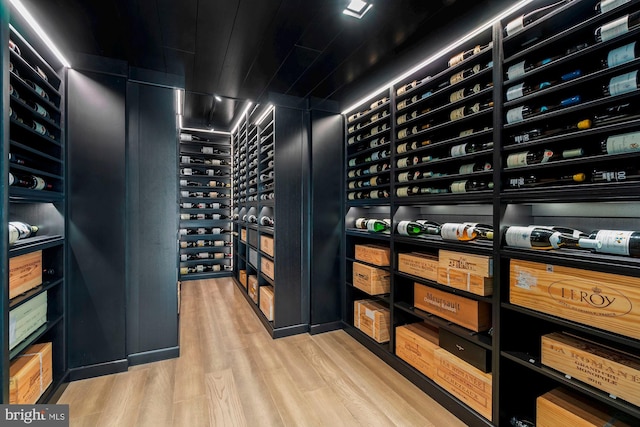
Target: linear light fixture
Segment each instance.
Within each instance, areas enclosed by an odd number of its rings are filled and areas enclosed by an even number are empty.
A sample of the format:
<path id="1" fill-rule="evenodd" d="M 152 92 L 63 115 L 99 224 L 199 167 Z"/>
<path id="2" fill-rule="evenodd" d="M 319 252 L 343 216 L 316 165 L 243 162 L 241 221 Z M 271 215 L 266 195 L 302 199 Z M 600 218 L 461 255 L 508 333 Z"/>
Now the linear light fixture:
<path id="1" fill-rule="evenodd" d="M 275 108 L 273 104 L 269 104 L 266 109 L 264 113 L 253 123 L 256 125 L 258 125 L 262 123 L 263 121 L 269 114 Z"/>
<path id="2" fill-rule="evenodd" d="M 218 102 L 222 102 L 222 98 L 218 95 L 214 95 L 214 99 Z"/>
<path id="3" fill-rule="evenodd" d="M 370 10 L 373 6 L 370 1 L 356 0 L 350 0 L 349 4 L 343 11 L 344 14 L 350 16 L 360 19 Z"/>
<path id="4" fill-rule="evenodd" d="M 213 129 L 192 128 L 190 127 L 181 127 L 181 130 L 191 131 L 195 131 L 199 132 L 217 134 L 225 135 L 229 135 L 232 133 L 225 131 L 217 131 Z"/>
<path id="5" fill-rule="evenodd" d="M 183 103 L 182 98 L 183 100 L 183 94 L 182 96 L 183 91 L 180 89 L 175 89 L 176 101 L 176 114 L 180 116 L 182 116 L 184 112 L 183 109 Z"/>
<path id="6" fill-rule="evenodd" d="M 253 102 L 249 101 L 247 106 L 243 112 L 233 128 L 232 129 L 230 133 L 235 133 L 235 132 L 240 125 L 240 124 L 242 120 L 246 115 L 253 104 Z"/>
<path id="7" fill-rule="evenodd" d="M 417 65 L 396 78 L 368 94 L 344 110 L 341 114 L 347 114 L 374 96 L 403 80 L 443 56 L 452 50 L 470 40 L 494 24 L 535 0 L 522 0 L 513 6 L 507 9 L 498 15 L 461 38 L 447 46 Z"/>
<path id="8" fill-rule="evenodd" d="M 70 64 L 55 45 L 22 3 L 18 0 L 10 0 L 12 4 L 20 14 L 42 40 L 64 67 L 71 68 Z M 15 31 L 16 28 L 10 27 Z"/>

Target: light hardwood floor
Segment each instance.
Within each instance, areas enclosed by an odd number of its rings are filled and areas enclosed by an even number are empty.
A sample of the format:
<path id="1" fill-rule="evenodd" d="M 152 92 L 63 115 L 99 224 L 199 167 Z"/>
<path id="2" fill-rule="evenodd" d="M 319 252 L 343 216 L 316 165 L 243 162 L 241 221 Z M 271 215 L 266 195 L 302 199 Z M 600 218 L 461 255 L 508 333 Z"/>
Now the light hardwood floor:
<path id="1" fill-rule="evenodd" d="M 272 340 L 238 289 L 230 279 L 183 282 L 180 326 L 181 354 L 179 358 L 130 368 L 128 372 L 74 382 L 69 385 L 58 402 L 70 405 L 71 426 L 157 427 L 244 426 L 420 426 L 451 427 L 465 425 L 343 331 L 336 331 L 313 336 L 307 334 Z"/>

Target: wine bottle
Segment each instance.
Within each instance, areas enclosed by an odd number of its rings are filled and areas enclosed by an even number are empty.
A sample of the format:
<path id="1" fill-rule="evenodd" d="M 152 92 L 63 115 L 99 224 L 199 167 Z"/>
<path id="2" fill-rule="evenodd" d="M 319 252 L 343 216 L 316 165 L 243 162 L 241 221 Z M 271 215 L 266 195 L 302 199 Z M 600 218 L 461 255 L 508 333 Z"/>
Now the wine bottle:
<path id="1" fill-rule="evenodd" d="M 493 107 L 493 101 L 488 101 L 490 102 L 480 103 L 481 102 L 476 103 L 455 109 L 450 112 L 450 120 L 453 121 L 461 119 L 473 114 L 488 110 Z"/>
<path id="2" fill-rule="evenodd" d="M 21 98 L 19 94 L 12 85 L 11 83 L 9 87 L 10 91 L 10 96 L 14 97 L 15 98 L 20 100 Z"/>
<path id="3" fill-rule="evenodd" d="M 590 235 L 578 230 L 569 227 L 557 226 L 535 225 L 531 225 L 528 227 L 546 228 L 544 229 L 552 230 L 558 232 L 578 238 L 584 238 L 588 239 Z"/>
<path id="4" fill-rule="evenodd" d="M 640 232 L 636 231 L 616 230 L 594 230 L 588 238 L 601 242 L 600 246 L 594 248 L 596 252 L 617 255 L 636 257 L 640 257 Z"/>
<path id="5" fill-rule="evenodd" d="M 388 222 L 380 219 L 368 219 L 363 217 L 356 219 L 355 223 L 355 227 L 359 229 L 367 230 L 369 232 L 378 233 L 385 232 L 389 230 L 390 226 Z"/>
<path id="6" fill-rule="evenodd" d="M 180 267 L 180 274 L 185 275 L 197 273 L 214 272 L 218 272 L 222 270 L 227 271 L 231 271 L 233 267 L 226 265 L 213 264 L 215 265 L 199 265 L 192 267 Z"/>
<path id="7" fill-rule="evenodd" d="M 384 123 L 384 124 L 372 127 L 370 131 L 369 136 L 374 136 L 381 132 L 385 131 L 389 129 L 389 127 L 387 123 Z"/>
<path id="8" fill-rule="evenodd" d="M 430 194 L 435 194 L 432 188 L 415 185 L 411 186 L 397 187 L 396 190 L 396 197 L 410 197 L 419 195 Z"/>
<path id="9" fill-rule="evenodd" d="M 582 130 L 589 129 L 594 125 L 591 119 L 586 119 L 575 123 L 558 128 L 549 129 L 548 127 L 538 128 L 532 129 L 516 135 L 512 135 L 511 138 L 514 143 L 518 144 L 530 142 L 543 137 L 548 137 L 578 130 Z"/>
<path id="10" fill-rule="evenodd" d="M 397 178 L 397 182 L 409 182 L 414 180 L 418 180 L 423 178 L 422 173 L 421 171 L 417 170 L 409 172 L 405 172 L 398 174 Z"/>
<path id="11" fill-rule="evenodd" d="M 429 140 L 424 140 L 422 141 L 414 141 L 410 143 L 407 142 L 397 145 L 396 151 L 398 154 L 402 154 L 411 151 L 424 147 L 430 144 L 432 142 Z"/>
<path id="12" fill-rule="evenodd" d="M 586 181 L 587 177 L 586 173 L 578 173 L 574 174 L 566 175 L 556 178 L 545 178 L 534 175 L 525 176 L 509 178 L 508 184 L 509 188 L 525 188 L 543 186 L 562 185 L 580 183 Z"/>
<path id="13" fill-rule="evenodd" d="M 384 110 L 384 111 L 373 114 L 370 119 L 370 123 L 373 123 L 384 118 L 388 116 L 389 113 L 388 110 Z M 358 123 L 358 125 L 356 126 L 362 127 L 366 124 L 362 123 Z"/>
<path id="14" fill-rule="evenodd" d="M 187 176 L 195 175 L 198 176 L 223 176 L 224 174 L 225 173 L 220 170 L 214 169 L 208 169 L 204 170 L 189 168 L 185 168 L 181 169 L 181 174 Z"/>
<path id="15" fill-rule="evenodd" d="M 467 50 L 456 55 L 450 58 L 448 62 L 448 67 L 452 67 L 478 53 L 487 48 L 490 45 L 477 45 L 471 49 Z"/>
<path id="16" fill-rule="evenodd" d="M 53 190 L 53 185 L 47 182 L 41 177 L 34 175 L 17 175 L 10 172 L 9 175 L 9 185 L 19 187 L 35 190 L 45 190 L 49 191 Z"/>
<path id="17" fill-rule="evenodd" d="M 370 104 L 370 109 L 372 110 L 381 106 L 390 100 L 389 99 L 388 97 L 384 97 L 378 100 L 377 100 Z"/>
<path id="18" fill-rule="evenodd" d="M 596 4 L 594 9 L 597 14 L 606 13 L 631 1 L 632 0 L 602 0 Z"/>
<path id="19" fill-rule="evenodd" d="M 432 226 L 415 221 L 400 221 L 396 227 L 396 232 L 401 235 L 408 236 L 431 235 L 440 235 L 440 227 Z"/>
<path id="20" fill-rule="evenodd" d="M 484 89 L 492 86 L 492 83 L 488 83 L 488 84 L 484 86 L 478 83 L 472 86 L 466 88 L 460 89 L 451 93 L 449 98 L 449 102 L 452 103 L 478 93 Z"/>
<path id="21" fill-rule="evenodd" d="M 602 245 L 601 241 L 593 239 L 576 238 L 574 236 L 545 228 L 536 227 L 510 226 L 505 230 L 505 242 L 507 246 L 521 248 L 545 250 L 564 248 L 579 249 L 594 249 Z"/>
<path id="22" fill-rule="evenodd" d="M 492 62 L 487 64 L 477 64 L 472 67 L 459 72 L 454 74 L 450 77 L 449 84 L 453 85 L 460 82 L 473 75 L 477 74 L 491 66 L 492 66 Z"/>
<path id="23" fill-rule="evenodd" d="M 640 180 L 640 172 L 637 167 L 626 167 L 628 168 L 613 170 L 594 170 L 591 175 L 591 181 L 595 183 L 626 182 L 629 181 L 636 181 Z"/>
<path id="24" fill-rule="evenodd" d="M 564 108 L 581 103 L 581 97 L 578 95 L 564 99 L 558 104 L 546 106 L 532 107 L 525 105 L 513 108 L 507 111 L 506 118 L 508 124 L 518 123 L 528 118 L 563 108 Z"/>
<path id="25" fill-rule="evenodd" d="M 11 108 L 13 107 L 9 107 L 10 117 L 10 119 L 22 123 L 23 121 L 22 119 L 18 117 L 17 113 Z"/>
<path id="26" fill-rule="evenodd" d="M 443 223 L 440 230 L 440 234 L 443 240 L 462 241 L 468 241 L 475 240 L 479 238 L 489 239 L 493 239 L 493 231 L 491 226 L 477 223 Z"/>
<path id="27" fill-rule="evenodd" d="M 189 156 L 181 156 L 181 163 L 190 164 L 211 165 L 218 166 L 222 165 L 226 165 L 229 163 L 225 160 L 213 159 L 206 159 L 196 158 Z M 257 165 L 257 161 L 256 164 L 249 166 L 253 166 Z"/>
<path id="28" fill-rule="evenodd" d="M 634 41 L 620 47 L 613 49 L 608 53 L 606 58 L 601 61 L 602 68 L 612 68 L 632 61 L 637 58 L 640 53 L 637 47 L 638 45 L 636 41 Z"/>
<path id="29" fill-rule="evenodd" d="M 409 156 L 411 157 L 402 158 L 397 161 L 397 168 L 404 168 L 417 165 L 419 164 L 426 163 L 432 160 L 432 156 Z"/>
<path id="30" fill-rule="evenodd" d="M 600 148 L 602 153 L 611 155 L 634 152 L 640 151 L 640 131 L 610 136 L 600 142 Z"/>
<path id="31" fill-rule="evenodd" d="M 377 175 L 379 176 L 372 177 L 368 182 L 369 186 L 379 186 L 389 184 L 391 178 L 387 175 Z"/>
<path id="32" fill-rule="evenodd" d="M 493 190 L 493 182 L 487 182 L 471 180 L 458 180 L 450 184 L 450 189 L 451 193 L 464 193 L 469 192 L 478 191 Z"/>
<path id="33" fill-rule="evenodd" d="M 461 165 L 458 172 L 460 174 L 468 174 L 476 172 L 487 171 L 492 170 L 492 165 L 487 162 L 477 162 Z"/>
<path id="34" fill-rule="evenodd" d="M 38 114 L 43 117 L 46 118 L 50 118 L 50 115 L 48 111 L 42 106 L 40 104 L 29 99 L 26 99 L 26 104 Z"/>
<path id="35" fill-rule="evenodd" d="M 636 105 L 627 102 L 613 106 L 604 108 L 602 111 L 594 115 L 593 120 L 594 126 L 601 126 L 623 121 L 627 121 L 639 116 L 639 111 Z"/>
<path id="36" fill-rule="evenodd" d="M 49 96 L 48 95 L 44 89 L 35 83 L 30 80 L 26 79 L 24 80 L 39 96 L 48 101 L 49 100 Z"/>
<path id="37" fill-rule="evenodd" d="M 274 222 L 273 218 L 265 215 L 264 215 L 260 217 L 260 225 L 263 226 L 273 227 L 274 226 Z"/>
<path id="38" fill-rule="evenodd" d="M 418 80 L 414 80 L 411 82 L 402 86 L 396 90 L 396 96 L 400 96 L 404 94 L 408 91 L 416 87 L 426 80 L 430 78 L 428 77 L 424 78 L 426 79 Z"/>
<path id="39" fill-rule="evenodd" d="M 366 113 L 367 112 L 356 112 L 348 117 L 348 122 L 352 122 L 356 120 Z"/>
<path id="40" fill-rule="evenodd" d="M 405 123 L 410 120 L 414 119 L 424 114 L 428 113 L 431 109 L 429 108 L 425 108 L 421 109 L 417 109 L 411 112 L 412 113 L 407 113 L 400 115 L 397 119 L 397 124 L 400 125 Z"/>
<path id="41" fill-rule="evenodd" d="M 560 56 L 551 56 L 536 62 L 532 62 L 525 60 L 519 62 L 507 68 L 506 79 L 511 80 L 516 79 L 522 76 L 526 73 L 542 66 L 550 63 L 560 58 Z"/>
<path id="42" fill-rule="evenodd" d="M 368 147 L 370 148 L 374 148 L 388 143 L 387 137 L 383 136 L 379 138 L 376 138 L 370 141 Z"/>
<path id="43" fill-rule="evenodd" d="M 48 137 L 52 139 L 55 139 L 53 135 L 51 135 L 46 127 L 39 122 L 34 120 L 28 119 L 24 123 L 37 133 L 46 137 Z"/>
<path id="44" fill-rule="evenodd" d="M 638 80 L 638 70 L 633 71 L 617 76 L 611 78 L 608 84 L 604 85 L 602 89 L 604 96 L 615 96 L 636 91 L 640 87 L 640 83 Z"/>
<path id="45" fill-rule="evenodd" d="M 547 149 L 541 149 L 543 150 L 527 151 L 514 153 L 507 156 L 507 168 L 517 167 L 538 164 L 545 163 L 559 159 L 568 159 L 582 156 L 585 152 L 581 149 L 575 149 L 565 150 L 559 153 L 554 153 L 554 151 Z"/>
<path id="46" fill-rule="evenodd" d="M 563 74 L 559 80 L 544 81 L 536 85 L 531 86 L 523 82 L 509 88 L 506 93 L 506 97 L 507 101 L 510 101 L 553 86 L 559 83 L 569 81 L 579 77 L 583 74 L 581 70 L 575 70 L 571 72 Z"/>
<path id="47" fill-rule="evenodd" d="M 636 29 L 640 24 L 640 11 L 638 11 L 614 20 L 596 29 L 594 33 L 596 42 L 604 42 L 611 40 Z"/>
<path id="48" fill-rule="evenodd" d="M 399 139 L 403 139 L 409 136 L 416 134 L 433 126 L 433 119 L 428 122 L 420 125 L 414 126 L 410 128 L 406 128 L 399 130 L 397 135 Z"/>
<path id="49" fill-rule="evenodd" d="M 419 95 L 414 95 L 413 97 L 405 99 L 396 104 L 397 110 L 402 110 L 417 102 L 427 98 L 427 97 L 431 96 L 432 92 L 433 91 L 428 91 Z"/>
<path id="50" fill-rule="evenodd" d="M 21 239 L 25 239 L 31 237 L 36 234 L 39 230 L 38 226 L 31 225 L 20 221 L 11 221 L 8 223 L 9 231 L 9 244 L 12 244 Z"/>
<path id="51" fill-rule="evenodd" d="M 23 165 L 32 164 L 33 162 L 30 158 L 23 156 L 19 154 L 11 153 L 10 151 L 9 156 L 9 162 L 14 164 Z"/>
<path id="52" fill-rule="evenodd" d="M 231 154 L 227 151 L 224 151 L 217 149 L 212 148 L 214 147 L 204 147 L 204 146 L 200 148 L 200 152 L 203 154 L 214 155 L 218 154 L 219 155 L 228 155 Z"/>
<path id="53" fill-rule="evenodd" d="M 21 56 L 21 51 L 17 44 L 13 41 L 14 40 L 9 39 L 9 49 L 14 52 L 19 56 Z"/>
<path id="54" fill-rule="evenodd" d="M 547 6 L 542 7 L 518 17 L 508 23 L 505 28 L 505 36 L 512 36 L 524 30 L 527 26 L 549 14 L 557 8 L 571 1 L 572 0 L 562 0 Z"/>
<path id="55" fill-rule="evenodd" d="M 371 166 L 367 169 L 363 169 L 363 174 L 373 174 L 381 172 L 389 169 L 389 163 L 378 163 Z"/>
<path id="56" fill-rule="evenodd" d="M 371 161 L 376 161 L 390 157 L 390 149 L 382 149 L 384 150 L 377 151 L 371 154 L 370 162 Z"/>
<path id="57" fill-rule="evenodd" d="M 215 240 L 217 241 L 209 240 L 199 240 L 195 241 L 180 241 L 180 248 L 184 249 L 186 248 L 209 247 L 215 247 L 232 246 L 232 242 L 229 242 L 221 240 Z"/>
<path id="58" fill-rule="evenodd" d="M 488 142 L 486 143 L 465 143 L 457 145 L 451 147 L 450 153 L 451 157 L 457 157 L 482 151 L 492 149 L 493 147 L 493 142 Z"/>

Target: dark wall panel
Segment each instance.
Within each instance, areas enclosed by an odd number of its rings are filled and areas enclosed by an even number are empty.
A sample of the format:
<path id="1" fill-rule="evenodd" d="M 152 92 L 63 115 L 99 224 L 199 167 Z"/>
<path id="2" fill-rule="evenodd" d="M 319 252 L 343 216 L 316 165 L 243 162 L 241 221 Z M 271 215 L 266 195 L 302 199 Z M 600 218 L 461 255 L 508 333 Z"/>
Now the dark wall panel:
<path id="1" fill-rule="evenodd" d="M 304 234 L 302 206 L 303 196 L 303 160 L 303 144 L 307 144 L 307 137 L 303 110 L 277 106 L 275 114 L 275 139 L 276 205 L 275 209 L 276 223 L 276 242 L 275 264 L 277 281 L 276 285 L 275 314 L 275 327 L 285 327 L 308 323 L 308 279 L 302 273 L 303 234 Z"/>
<path id="2" fill-rule="evenodd" d="M 125 358 L 125 194 L 125 150 L 126 130 L 125 101 L 126 78 L 118 76 L 70 70 L 68 74 L 68 110 L 67 122 L 69 195 L 68 200 L 69 227 L 67 237 L 70 258 L 69 285 L 69 368 L 76 368 Z"/>
<path id="3" fill-rule="evenodd" d="M 310 325 L 318 325 L 337 321 L 341 319 L 340 306 L 340 258 L 343 217 L 342 212 L 342 192 L 343 186 L 341 168 L 343 151 L 342 140 L 343 131 L 342 118 L 339 114 L 311 110 L 311 262 L 310 285 L 311 301 Z"/>
<path id="4" fill-rule="evenodd" d="M 178 345 L 177 291 L 177 180 L 177 132 L 175 110 L 174 91 L 168 88 L 129 82 L 127 88 L 128 126 L 127 169 L 128 214 L 127 293 L 127 355 L 174 347 Z"/>

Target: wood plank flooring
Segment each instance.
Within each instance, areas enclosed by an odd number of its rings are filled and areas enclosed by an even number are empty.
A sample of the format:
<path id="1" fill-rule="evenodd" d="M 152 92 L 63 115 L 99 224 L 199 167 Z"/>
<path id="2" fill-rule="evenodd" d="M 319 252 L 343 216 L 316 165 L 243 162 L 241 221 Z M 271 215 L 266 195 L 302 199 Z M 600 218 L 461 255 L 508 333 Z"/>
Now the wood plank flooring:
<path id="1" fill-rule="evenodd" d="M 234 283 L 229 279 L 183 282 L 180 326 L 181 354 L 179 358 L 130 368 L 128 372 L 74 382 L 69 385 L 57 403 L 70 404 L 70 426 L 156 427 L 169 426 L 184 427 L 218 426 L 418 426 L 451 427 L 465 425 L 343 331 L 336 331 L 313 336 L 306 334 L 272 340 Z"/>

